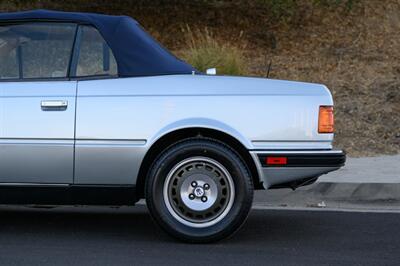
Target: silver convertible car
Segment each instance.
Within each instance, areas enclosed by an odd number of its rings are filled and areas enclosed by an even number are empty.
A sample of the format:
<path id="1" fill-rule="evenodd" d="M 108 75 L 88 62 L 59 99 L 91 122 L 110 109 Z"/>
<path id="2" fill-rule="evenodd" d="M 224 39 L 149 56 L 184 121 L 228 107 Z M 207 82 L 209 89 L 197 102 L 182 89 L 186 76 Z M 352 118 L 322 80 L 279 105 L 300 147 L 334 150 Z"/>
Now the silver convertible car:
<path id="1" fill-rule="evenodd" d="M 254 189 L 295 188 L 312 183 L 321 175 L 340 168 L 345 162 L 345 152 L 332 149 L 333 133 L 333 101 L 329 90 L 324 85 L 266 79 L 207 75 L 199 72 L 191 66 L 173 56 L 146 33 L 137 22 L 128 17 L 37 10 L 33 11 L 0 14 L 0 204 L 91 205 L 132 205 L 144 198 L 152 217 L 170 235 L 187 242 L 211 242 L 230 236 L 242 226 L 251 209 Z"/>

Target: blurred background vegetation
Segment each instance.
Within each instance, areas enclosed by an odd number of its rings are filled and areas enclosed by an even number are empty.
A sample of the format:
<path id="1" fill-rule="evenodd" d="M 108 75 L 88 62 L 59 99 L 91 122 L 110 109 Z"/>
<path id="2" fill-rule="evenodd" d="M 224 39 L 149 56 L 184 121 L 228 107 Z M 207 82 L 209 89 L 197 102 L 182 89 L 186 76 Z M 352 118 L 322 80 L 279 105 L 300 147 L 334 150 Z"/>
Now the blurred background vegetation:
<path id="1" fill-rule="evenodd" d="M 155 38 L 180 57 L 188 61 L 201 70 L 216 67 L 219 74 L 260 76 L 274 78 L 323 83 L 331 89 L 336 105 L 336 145 L 345 149 L 353 156 L 400 153 L 400 0 L 220 0 L 138 0 L 132 1 L 112 0 L 75 0 L 61 1 L 39 0 L 0 0 L 0 12 L 6 12 L 41 8 L 71 11 L 80 11 L 132 16 L 142 24 Z"/>

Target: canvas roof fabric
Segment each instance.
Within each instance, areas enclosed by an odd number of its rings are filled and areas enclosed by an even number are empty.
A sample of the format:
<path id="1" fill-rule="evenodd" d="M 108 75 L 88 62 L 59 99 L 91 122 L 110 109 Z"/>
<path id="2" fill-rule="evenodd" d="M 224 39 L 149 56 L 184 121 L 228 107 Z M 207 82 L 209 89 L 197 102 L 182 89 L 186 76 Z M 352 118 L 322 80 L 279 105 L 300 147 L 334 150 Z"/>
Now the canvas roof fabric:
<path id="1" fill-rule="evenodd" d="M 20 12 L 0 13 L 0 23 L 31 21 L 54 21 L 71 22 L 83 24 L 90 24 L 97 28 L 113 52 L 118 66 L 118 73 L 120 77 L 148 76 L 180 74 L 192 74 L 193 71 L 197 72 L 193 67 L 173 55 L 155 40 L 141 27 L 137 21 L 127 16 L 115 16 L 91 13 L 67 12 L 44 10 L 33 10 Z"/>

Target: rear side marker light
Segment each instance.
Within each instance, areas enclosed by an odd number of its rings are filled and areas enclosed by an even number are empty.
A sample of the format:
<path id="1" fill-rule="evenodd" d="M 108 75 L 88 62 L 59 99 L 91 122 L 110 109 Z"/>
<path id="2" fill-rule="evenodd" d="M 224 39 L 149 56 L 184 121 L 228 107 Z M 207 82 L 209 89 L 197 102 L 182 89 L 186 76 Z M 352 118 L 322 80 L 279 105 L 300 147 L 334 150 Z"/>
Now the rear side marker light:
<path id="1" fill-rule="evenodd" d="M 334 133 L 334 119 L 333 106 L 320 106 L 319 109 L 319 114 L 318 129 L 318 133 Z"/>
<path id="2" fill-rule="evenodd" d="M 286 165 L 287 163 L 287 157 L 266 157 L 265 161 L 267 165 Z"/>

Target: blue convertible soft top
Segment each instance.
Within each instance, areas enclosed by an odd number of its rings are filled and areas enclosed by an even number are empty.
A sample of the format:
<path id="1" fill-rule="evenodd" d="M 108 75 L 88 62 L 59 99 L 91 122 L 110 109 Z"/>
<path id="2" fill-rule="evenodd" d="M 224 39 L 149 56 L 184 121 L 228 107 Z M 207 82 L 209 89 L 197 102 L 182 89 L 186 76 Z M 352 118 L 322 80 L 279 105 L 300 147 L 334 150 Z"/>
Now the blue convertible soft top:
<path id="1" fill-rule="evenodd" d="M 195 69 L 191 66 L 175 57 L 164 48 L 148 34 L 147 34 L 135 20 L 126 16 L 114 16 L 90 13 L 78 13 L 42 10 L 35 10 L 31 11 L 10 13 L 4 13 L 0 14 L 0 23 L 11 21 L 39 20 L 62 21 L 67 21 L 94 25 L 99 31 L 112 50 L 118 65 L 119 76 L 123 77 L 180 74 L 191 74 Z"/>

